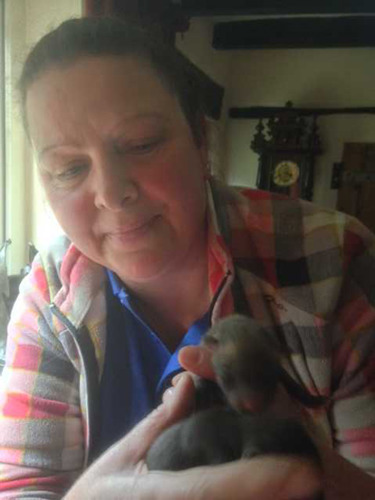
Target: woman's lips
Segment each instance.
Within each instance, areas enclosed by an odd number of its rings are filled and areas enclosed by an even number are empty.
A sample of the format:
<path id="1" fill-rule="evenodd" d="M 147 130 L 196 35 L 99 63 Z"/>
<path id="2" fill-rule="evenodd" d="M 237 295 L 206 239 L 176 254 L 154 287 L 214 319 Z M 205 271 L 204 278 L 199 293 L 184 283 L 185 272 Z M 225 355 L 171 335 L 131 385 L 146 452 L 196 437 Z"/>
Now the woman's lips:
<path id="1" fill-rule="evenodd" d="M 147 233 L 151 228 L 156 220 L 160 216 L 154 216 L 144 222 L 137 223 L 133 225 L 120 228 L 106 234 L 111 238 L 125 243 L 126 242 L 131 242 L 141 237 Z"/>

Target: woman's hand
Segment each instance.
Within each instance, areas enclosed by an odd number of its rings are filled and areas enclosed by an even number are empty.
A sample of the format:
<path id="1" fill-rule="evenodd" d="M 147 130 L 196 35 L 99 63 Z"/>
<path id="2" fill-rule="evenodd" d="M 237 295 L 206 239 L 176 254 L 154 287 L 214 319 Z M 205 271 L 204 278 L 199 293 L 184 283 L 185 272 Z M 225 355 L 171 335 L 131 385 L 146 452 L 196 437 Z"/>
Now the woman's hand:
<path id="1" fill-rule="evenodd" d="M 148 449 L 156 438 L 164 429 L 190 413 L 193 399 L 194 387 L 191 377 L 186 374 L 179 378 L 174 389 L 167 394 L 163 404 L 146 418 L 126 436 L 107 451 L 81 476 L 64 498 L 68 500 L 83 499 L 130 500 L 199 500 L 203 499 L 218 500 L 234 499 L 239 500 L 267 500 L 306 499 L 312 497 L 319 490 L 321 483 L 319 471 L 308 461 L 293 458 L 277 457 L 256 458 L 249 461 L 244 460 L 214 467 L 201 467 L 180 472 L 147 472 L 143 462 Z"/>
<path id="2" fill-rule="evenodd" d="M 161 405 L 143 420 L 128 434 L 111 447 L 85 471 L 65 496 L 63 500 L 102 499 L 110 500 L 117 499 L 144 498 L 135 494 L 142 485 L 145 466 L 143 461 L 151 444 L 165 429 L 191 412 L 194 392 L 194 385 L 190 376 L 186 373 L 178 382 L 173 392 L 173 397 L 166 396 L 163 404 Z"/>

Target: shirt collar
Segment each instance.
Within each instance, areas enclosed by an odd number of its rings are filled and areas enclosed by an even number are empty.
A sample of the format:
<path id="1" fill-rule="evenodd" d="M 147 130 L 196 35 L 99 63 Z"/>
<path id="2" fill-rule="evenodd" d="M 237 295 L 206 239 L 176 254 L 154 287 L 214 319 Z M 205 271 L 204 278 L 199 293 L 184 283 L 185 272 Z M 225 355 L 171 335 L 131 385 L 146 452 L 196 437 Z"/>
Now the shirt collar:
<path id="1" fill-rule="evenodd" d="M 112 291 L 115 296 L 119 298 L 120 302 L 129 309 L 132 309 L 130 303 L 131 296 L 129 291 L 126 286 L 116 274 L 112 271 L 107 268 L 106 271 Z"/>

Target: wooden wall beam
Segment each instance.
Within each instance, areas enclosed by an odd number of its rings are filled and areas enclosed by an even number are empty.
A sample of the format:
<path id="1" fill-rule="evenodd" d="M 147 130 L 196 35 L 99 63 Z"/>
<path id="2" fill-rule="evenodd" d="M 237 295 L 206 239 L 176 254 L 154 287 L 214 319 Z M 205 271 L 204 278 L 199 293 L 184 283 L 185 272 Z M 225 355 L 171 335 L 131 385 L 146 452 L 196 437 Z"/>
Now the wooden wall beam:
<path id="1" fill-rule="evenodd" d="M 171 2 L 179 4 L 188 15 L 195 16 L 250 15 L 275 15 L 298 14 L 320 14 L 365 13 L 375 13 L 375 4 L 374 0 L 176 0 Z"/>
<path id="2" fill-rule="evenodd" d="M 375 47 L 375 16 L 343 16 L 341 17 L 303 17 L 253 20 L 217 23 L 214 27 L 212 46 L 216 49 L 226 50 L 241 49 L 273 49 L 296 48 L 322 48 L 345 47 Z"/>
<path id="3" fill-rule="evenodd" d="M 284 112 L 288 112 L 288 108 L 284 107 L 256 106 L 250 107 L 231 107 L 228 112 L 230 118 L 239 119 L 253 119 L 270 118 Z M 375 114 L 375 107 L 361 107 L 339 108 L 299 108 L 293 107 L 291 110 L 300 116 L 321 116 L 343 114 Z"/>

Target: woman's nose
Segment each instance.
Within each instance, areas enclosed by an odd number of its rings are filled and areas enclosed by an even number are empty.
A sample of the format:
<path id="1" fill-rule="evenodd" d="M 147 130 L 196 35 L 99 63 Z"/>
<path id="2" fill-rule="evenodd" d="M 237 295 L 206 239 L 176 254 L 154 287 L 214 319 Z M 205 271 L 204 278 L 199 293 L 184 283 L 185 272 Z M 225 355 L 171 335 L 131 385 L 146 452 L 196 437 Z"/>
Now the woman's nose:
<path id="1" fill-rule="evenodd" d="M 115 211 L 123 210 L 127 205 L 135 202 L 139 196 L 139 188 L 134 178 L 130 175 L 127 167 L 116 162 L 105 161 L 96 170 L 94 187 L 95 191 L 95 204 L 97 208 Z"/>

